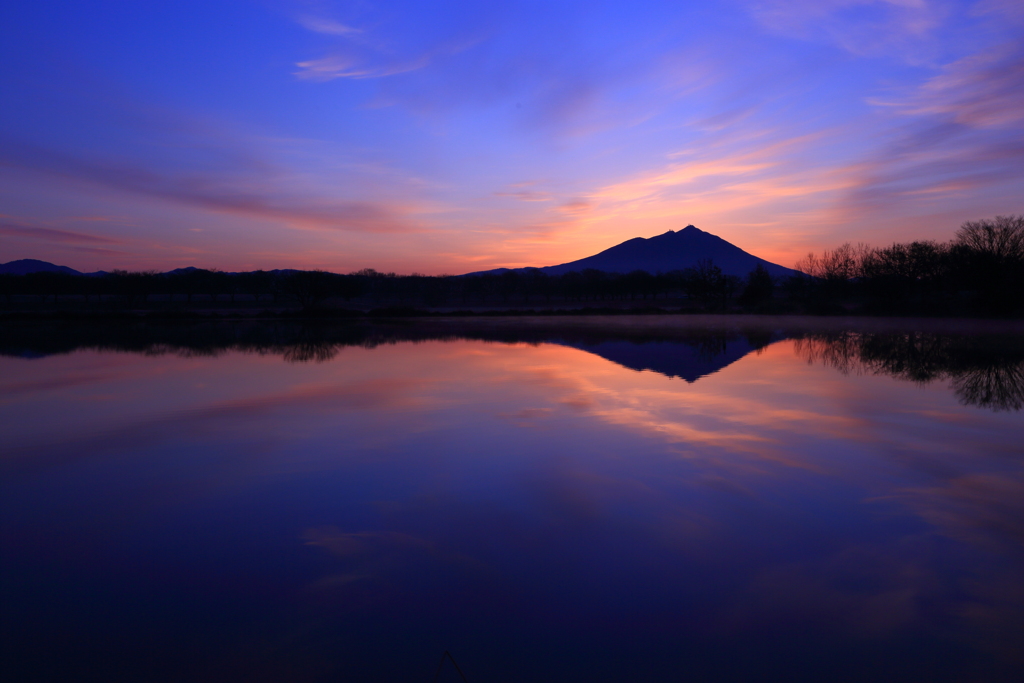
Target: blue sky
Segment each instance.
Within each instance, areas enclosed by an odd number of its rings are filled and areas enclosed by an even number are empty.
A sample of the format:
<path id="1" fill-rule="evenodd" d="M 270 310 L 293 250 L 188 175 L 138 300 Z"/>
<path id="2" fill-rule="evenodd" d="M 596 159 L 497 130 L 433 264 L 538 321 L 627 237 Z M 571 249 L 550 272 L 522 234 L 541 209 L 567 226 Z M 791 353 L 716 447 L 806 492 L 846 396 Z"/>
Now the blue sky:
<path id="1" fill-rule="evenodd" d="M 13 2 L 5 9 L 0 47 L 0 261 L 37 257 L 81 269 L 165 269 L 189 265 L 227 269 L 318 267 L 343 272 L 366 267 L 403 272 L 454 273 L 499 266 L 548 265 L 582 257 L 627 239 L 695 225 L 787 266 L 806 252 L 849 241 L 882 244 L 899 239 L 948 239 L 962 221 L 1024 211 L 1024 7 L 1019 1 L 845 0 L 675 3 L 251 2 Z"/>

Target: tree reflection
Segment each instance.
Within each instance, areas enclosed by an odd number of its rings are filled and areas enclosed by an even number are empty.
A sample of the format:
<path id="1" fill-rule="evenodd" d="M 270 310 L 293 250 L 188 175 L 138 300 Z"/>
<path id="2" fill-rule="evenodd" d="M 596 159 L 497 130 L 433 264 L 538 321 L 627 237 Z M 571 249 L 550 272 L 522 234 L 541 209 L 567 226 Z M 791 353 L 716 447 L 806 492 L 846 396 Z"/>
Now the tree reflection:
<path id="1" fill-rule="evenodd" d="M 338 349 L 334 344 L 313 342 L 302 342 L 286 347 L 283 352 L 283 359 L 287 362 L 297 363 L 314 362 L 324 362 L 332 359 L 338 354 Z"/>
<path id="2" fill-rule="evenodd" d="M 810 363 L 820 363 L 846 374 L 853 373 L 882 374 L 921 384 L 946 379 L 961 403 L 998 411 L 1017 411 L 1024 408 L 1024 341 L 1017 336 L 991 335 L 961 335 L 930 333 L 878 333 L 843 332 L 806 335 L 796 339 L 796 352 Z"/>
<path id="3" fill-rule="evenodd" d="M 1019 363 L 1014 366 L 981 369 L 952 378 L 951 385 L 964 404 L 981 406 L 995 410 L 1010 410 L 1019 411 L 1024 405 L 1024 364 Z"/>

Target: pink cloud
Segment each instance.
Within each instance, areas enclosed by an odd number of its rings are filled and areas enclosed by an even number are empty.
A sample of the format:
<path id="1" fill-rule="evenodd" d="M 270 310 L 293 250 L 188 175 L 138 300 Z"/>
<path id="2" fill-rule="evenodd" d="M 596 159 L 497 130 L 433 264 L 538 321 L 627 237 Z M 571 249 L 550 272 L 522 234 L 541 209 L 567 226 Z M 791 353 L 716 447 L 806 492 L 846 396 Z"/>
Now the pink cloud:
<path id="1" fill-rule="evenodd" d="M 495 192 L 493 196 L 514 198 L 521 201 L 530 202 L 542 202 L 551 201 L 553 197 L 549 193 L 529 190 L 518 190 L 514 191 L 509 191 Z"/>

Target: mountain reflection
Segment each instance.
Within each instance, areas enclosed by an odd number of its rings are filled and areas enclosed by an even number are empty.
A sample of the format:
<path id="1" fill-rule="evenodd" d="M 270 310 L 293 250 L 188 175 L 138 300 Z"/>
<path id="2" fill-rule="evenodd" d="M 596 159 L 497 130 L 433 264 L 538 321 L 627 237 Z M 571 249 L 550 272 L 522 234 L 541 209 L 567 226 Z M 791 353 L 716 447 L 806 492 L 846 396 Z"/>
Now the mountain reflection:
<path id="1" fill-rule="evenodd" d="M 918 332 L 890 333 L 837 332 L 815 334 L 797 338 L 795 344 L 796 351 L 810 363 L 820 363 L 846 374 L 861 372 L 886 375 L 921 384 L 945 379 L 962 404 L 982 407 L 998 411 L 1019 411 L 1024 405 L 1024 341 L 1019 336 L 1001 335 L 956 335 Z"/>
<path id="2" fill-rule="evenodd" d="M 401 324 L 314 324 L 271 322 L 211 322 L 183 324 L 145 324 L 107 325 L 50 323 L 14 326 L 0 333 L 0 355 L 35 358 L 85 349 L 141 353 L 148 355 L 213 356 L 230 351 L 281 355 L 286 362 L 323 362 L 331 360 L 345 347 L 373 348 L 382 344 L 462 339 L 506 343 L 554 343 L 583 350 L 636 371 L 648 370 L 694 382 L 783 337 L 773 331 L 760 329 L 689 329 L 675 331 L 617 328 L 609 330 L 582 328 L 569 324 L 548 324 L 526 328 L 474 323 L 438 324 L 432 320 Z"/>
<path id="3" fill-rule="evenodd" d="M 733 363 L 750 353 L 759 350 L 775 340 L 771 335 L 707 333 L 702 335 L 689 335 L 683 339 L 668 341 L 624 341 L 612 339 L 593 343 L 568 343 L 567 345 L 595 354 L 629 369 L 640 371 L 649 370 L 671 377 L 677 377 L 692 383 Z"/>
<path id="4" fill-rule="evenodd" d="M 793 339 L 798 353 L 810 363 L 822 364 L 844 373 L 875 373 L 922 384 L 946 379 L 961 403 L 999 411 L 1018 411 L 1024 408 L 1024 337 L 1016 334 L 964 334 L 904 331 L 869 332 L 848 330 L 809 332 L 792 322 L 789 328 L 759 325 L 755 319 L 728 322 L 723 316 L 721 325 L 704 327 L 681 318 L 667 323 L 635 324 L 612 319 L 593 325 L 562 319 L 519 324 L 514 320 L 429 320 L 314 324 L 288 321 L 211 321 L 180 323 L 110 323 L 54 321 L 7 325 L 0 332 L 0 355 L 30 358 L 88 350 L 140 353 L 145 355 L 214 356 L 229 352 L 279 355 L 289 363 L 330 362 L 346 347 L 372 348 L 385 344 L 463 339 L 509 344 L 552 343 L 579 349 L 637 371 L 651 371 L 692 383 L 780 340 Z"/>

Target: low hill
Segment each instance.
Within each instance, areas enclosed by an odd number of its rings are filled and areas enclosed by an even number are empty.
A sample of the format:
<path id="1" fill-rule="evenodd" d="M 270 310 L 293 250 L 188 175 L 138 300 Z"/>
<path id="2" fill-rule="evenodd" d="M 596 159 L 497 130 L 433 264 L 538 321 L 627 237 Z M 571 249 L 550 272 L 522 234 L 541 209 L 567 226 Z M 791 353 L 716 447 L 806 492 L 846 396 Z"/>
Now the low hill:
<path id="1" fill-rule="evenodd" d="M 21 259 L 1 264 L 0 265 L 0 274 L 21 275 L 43 272 L 61 273 L 71 275 L 83 275 L 80 272 L 69 267 L 56 265 L 48 262 L 34 259 Z"/>
<path id="2" fill-rule="evenodd" d="M 641 270 L 654 274 L 680 270 L 696 266 L 700 260 L 710 260 L 726 274 L 744 277 L 759 265 L 764 266 L 772 276 L 783 277 L 798 275 L 797 271 L 766 261 L 747 252 L 721 238 L 690 225 L 680 231 L 672 231 L 650 238 L 634 238 L 592 256 L 568 263 L 538 268 L 542 272 L 553 275 L 592 269 L 616 273 L 625 273 Z M 487 273 L 499 273 L 509 269 L 496 269 Z M 521 267 L 520 271 L 531 270 Z"/>

